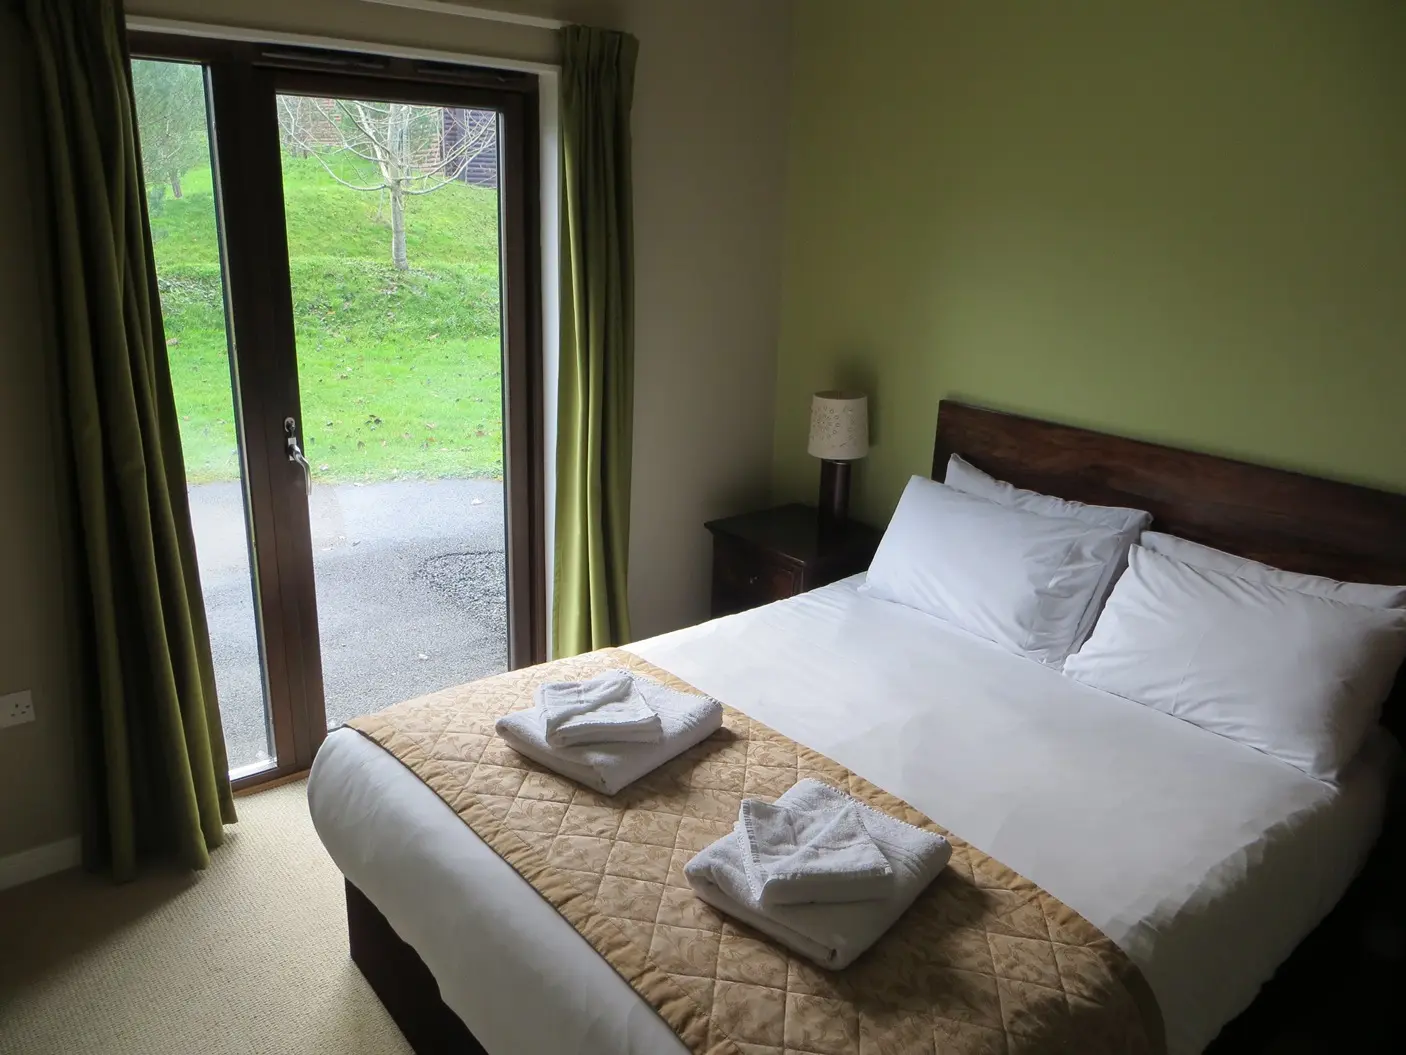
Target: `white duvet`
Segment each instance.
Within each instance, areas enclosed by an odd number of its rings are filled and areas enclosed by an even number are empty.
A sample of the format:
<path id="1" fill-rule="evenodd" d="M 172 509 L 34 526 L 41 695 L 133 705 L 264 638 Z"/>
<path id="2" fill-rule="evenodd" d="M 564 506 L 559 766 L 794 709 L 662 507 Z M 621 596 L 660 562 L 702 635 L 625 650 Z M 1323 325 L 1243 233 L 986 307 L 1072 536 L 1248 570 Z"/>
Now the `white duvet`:
<path id="1" fill-rule="evenodd" d="M 1201 1051 L 1341 895 L 1369 851 L 1380 825 L 1396 745 L 1381 733 L 1337 789 L 1312 779 L 1289 765 L 1171 717 L 1089 688 L 911 609 L 861 596 L 849 580 L 804 596 L 632 645 L 630 650 L 907 800 L 955 833 L 1030 878 L 1098 926 L 1136 961 L 1161 1003 L 1172 1055 Z M 686 1050 L 654 1013 L 541 898 L 396 760 L 352 731 L 331 734 L 314 764 L 308 792 L 314 823 L 338 867 L 375 902 L 436 975 L 443 997 L 490 1052 L 669 1055 Z"/>

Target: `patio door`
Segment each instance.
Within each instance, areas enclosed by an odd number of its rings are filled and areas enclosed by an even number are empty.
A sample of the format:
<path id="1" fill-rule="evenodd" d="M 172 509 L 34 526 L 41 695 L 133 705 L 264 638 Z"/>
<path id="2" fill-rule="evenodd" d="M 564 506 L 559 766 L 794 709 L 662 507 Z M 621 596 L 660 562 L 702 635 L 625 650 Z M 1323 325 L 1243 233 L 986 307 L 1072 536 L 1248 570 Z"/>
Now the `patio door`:
<path id="1" fill-rule="evenodd" d="M 132 34 L 133 81 L 159 284 L 231 772 L 239 788 L 306 769 L 329 727 L 397 700 L 545 658 L 535 77 L 350 53 Z"/>

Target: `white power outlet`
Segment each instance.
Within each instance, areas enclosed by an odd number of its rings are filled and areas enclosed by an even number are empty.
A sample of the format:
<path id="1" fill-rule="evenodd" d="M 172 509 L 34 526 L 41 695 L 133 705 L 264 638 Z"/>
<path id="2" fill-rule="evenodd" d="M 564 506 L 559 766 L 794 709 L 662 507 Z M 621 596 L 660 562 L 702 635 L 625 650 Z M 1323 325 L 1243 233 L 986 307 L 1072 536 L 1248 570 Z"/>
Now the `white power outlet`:
<path id="1" fill-rule="evenodd" d="M 31 692 L 26 690 L 10 694 L 0 697 L 0 728 L 27 723 L 35 720 L 34 706 Z"/>

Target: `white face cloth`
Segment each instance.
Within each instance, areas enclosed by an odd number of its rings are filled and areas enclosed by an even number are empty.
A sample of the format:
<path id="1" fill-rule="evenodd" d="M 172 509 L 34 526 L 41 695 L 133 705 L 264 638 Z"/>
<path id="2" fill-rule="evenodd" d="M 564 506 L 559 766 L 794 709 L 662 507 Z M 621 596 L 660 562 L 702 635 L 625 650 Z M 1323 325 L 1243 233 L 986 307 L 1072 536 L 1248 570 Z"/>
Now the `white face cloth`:
<path id="1" fill-rule="evenodd" d="M 819 809 L 791 807 L 748 798 L 741 803 L 738 821 L 746 842 L 746 872 L 754 896 L 764 909 L 784 904 L 857 901 L 883 897 L 890 893 L 894 882 L 893 867 L 865 828 L 863 810 L 854 802 Z"/>
<path id="2" fill-rule="evenodd" d="M 949 862 L 952 848 L 945 838 L 858 803 L 839 790 L 812 778 L 800 781 L 777 800 L 777 805 L 804 810 L 832 809 L 853 803 L 863 812 L 864 826 L 892 866 L 893 875 L 884 897 L 839 903 L 785 904 L 764 909 L 754 893 L 747 872 L 747 838 L 740 822 L 731 833 L 704 848 L 684 866 L 684 874 L 695 893 L 714 907 L 767 934 L 824 968 L 838 970 L 853 962 L 888 930 Z"/>
<path id="3" fill-rule="evenodd" d="M 540 685 L 534 693 L 536 708 L 543 720 L 546 742 L 552 747 L 608 742 L 656 743 L 662 738 L 662 726 L 658 715 L 650 708 L 628 672 L 616 669 L 581 682 L 553 682 Z"/>
<path id="4" fill-rule="evenodd" d="M 723 707 L 714 699 L 674 690 L 642 676 L 634 680 L 636 691 L 641 692 L 649 709 L 659 717 L 662 733 L 656 743 L 601 742 L 557 748 L 548 744 L 542 717 L 536 708 L 511 712 L 495 721 L 495 732 L 511 749 L 568 778 L 610 796 L 705 738 L 722 726 Z"/>

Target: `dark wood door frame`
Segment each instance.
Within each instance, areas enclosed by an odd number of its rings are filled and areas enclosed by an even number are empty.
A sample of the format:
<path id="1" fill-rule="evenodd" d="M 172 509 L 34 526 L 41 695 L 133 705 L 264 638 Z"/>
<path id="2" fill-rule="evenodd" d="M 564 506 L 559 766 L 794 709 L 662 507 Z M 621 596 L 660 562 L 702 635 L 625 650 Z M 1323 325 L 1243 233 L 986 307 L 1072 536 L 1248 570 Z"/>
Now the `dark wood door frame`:
<path id="1" fill-rule="evenodd" d="M 266 261 L 288 256 L 280 189 L 281 175 L 276 133 L 270 157 L 264 120 L 275 115 L 264 72 L 242 63 L 218 61 L 208 65 L 212 124 L 212 169 L 215 179 L 227 302 L 227 326 L 234 358 L 231 373 L 239 397 L 237 411 L 244 450 L 245 484 L 255 543 L 252 548 L 268 699 L 277 766 L 236 781 L 241 788 L 306 768 L 313 749 L 309 733 L 310 689 L 321 696 L 320 650 L 306 647 L 297 563 L 288 543 L 289 527 L 299 516 L 282 442 L 281 417 L 288 412 L 301 418 L 296 385 L 280 384 L 279 356 L 291 354 L 292 348 L 278 343 L 278 299 L 291 297 L 285 285 L 281 291 Z M 227 178 L 220 159 L 238 157 L 239 178 Z M 306 529 L 306 504 L 300 512 Z M 291 299 L 281 307 L 291 313 Z"/>
<path id="2" fill-rule="evenodd" d="M 240 789 L 306 769 L 326 733 L 310 527 L 301 470 L 286 459 L 282 422 L 289 415 L 301 423 L 276 102 L 278 93 L 381 100 L 496 110 L 499 114 L 501 308 L 509 665 L 515 667 L 546 659 L 543 406 L 537 79 L 530 75 L 442 63 L 185 36 L 132 33 L 128 39 L 133 57 L 200 62 L 206 66 L 212 122 L 211 138 L 237 410 L 245 463 L 245 485 L 254 537 L 254 572 L 277 766 L 235 782 Z"/>

